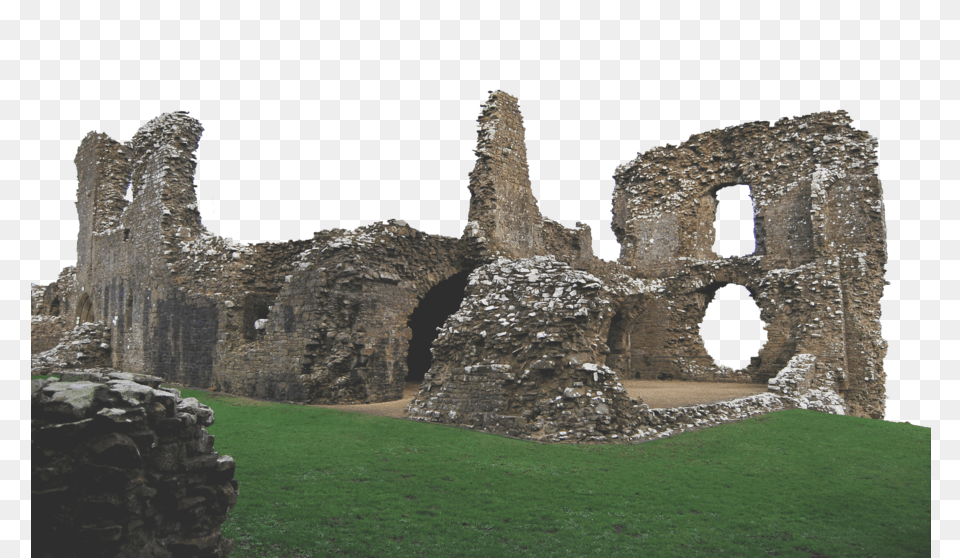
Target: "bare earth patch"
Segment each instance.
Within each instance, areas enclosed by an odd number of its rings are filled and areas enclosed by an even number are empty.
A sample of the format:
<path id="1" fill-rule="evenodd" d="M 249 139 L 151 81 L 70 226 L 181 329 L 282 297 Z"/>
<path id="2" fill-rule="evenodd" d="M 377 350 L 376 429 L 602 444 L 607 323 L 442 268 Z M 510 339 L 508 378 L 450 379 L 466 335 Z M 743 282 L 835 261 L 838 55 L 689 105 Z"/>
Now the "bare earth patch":
<path id="1" fill-rule="evenodd" d="M 767 392 L 767 384 L 711 382 L 629 380 L 628 380 L 622 382 L 629 395 L 634 398 L 641 398 L 651 408 L 667 408 L 711 403 Z M 405 385 L 403 397 L 396 401 L 368 404 L 344 405 L 316 405 L 320 407 L 403 419 L 403 411 L 419 391 L 420 383 L 410 382 Z"/>

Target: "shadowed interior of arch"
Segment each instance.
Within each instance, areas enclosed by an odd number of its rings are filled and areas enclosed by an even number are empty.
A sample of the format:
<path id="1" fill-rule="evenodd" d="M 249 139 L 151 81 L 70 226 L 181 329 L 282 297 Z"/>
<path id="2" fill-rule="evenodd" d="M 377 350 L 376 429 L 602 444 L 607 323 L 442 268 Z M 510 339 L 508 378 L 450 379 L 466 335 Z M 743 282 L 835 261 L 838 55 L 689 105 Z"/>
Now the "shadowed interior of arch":
<path id="1" fill-rule="evenodd" d="M 439 329 L 450 315 L 458 310 L 463 299 L 469 279 L 469 271 L 462 271 L 440 282 L 429 290 L 407 320 L 412 332 L 407 359 L 408 372 L 406 378 L 406 382 L 422 382 L 432 363 L 431 345 L 439 334 Z"/>

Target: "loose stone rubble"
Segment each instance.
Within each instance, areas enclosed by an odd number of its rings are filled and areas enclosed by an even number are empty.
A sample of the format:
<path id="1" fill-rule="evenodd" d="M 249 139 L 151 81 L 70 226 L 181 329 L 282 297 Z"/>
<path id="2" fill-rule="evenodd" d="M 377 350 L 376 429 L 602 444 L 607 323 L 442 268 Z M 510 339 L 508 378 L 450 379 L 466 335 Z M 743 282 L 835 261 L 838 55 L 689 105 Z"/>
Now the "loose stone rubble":
<path id="1" fill-rule="evenodd" d="M 31 499 L 35 521 L 42 525 L 43 536 L 33 538 L 34 555 L 60 558 L 113 556 L 188 557 L 217 557 L 226 555 L 233 543 L 221 536 L 221 526 L 238 496 L 234 459 L 214 452 L 214 437 L 205 429 L 214 423 L 213 411 L 193 398 L 181 398 L 178 389 L 160 387 L 161 378 L 117 372 L 107 369 L 63 370 L 60 379 L 34 380 L 31 385 Z"/>
<path id="2" fill-rule="evenodd" d="M 93 368 L 110 368 L 112 364 L 110 341 L 111 341 L 111 328 L 102 322 L 86 322 L 75 327 L 61 338 L 56 346 L 44 352 L 32 355 L 31 372 L 37 375 L 58 374 L 67 370 Z"/>
<path id="3" fill-rule="evenodd" d="M 409 417 L 547 441 L 618 441 L 650 438 L 687 425 L 708 424 L 790 406 L 878 418 L 884 413 L 883 342 L 879 322 L 886 249 L 881 185 L 875 173 L 877 140 L 853 128 L 846 112 L 822 112 L 770 123 L 756 122 L 695 135 L 680 145 L 655 148 L 616 168 L 612 226 L 622 248 L 619 262 L 606 262 L 592 255 L 590 228 L 581 224 L 570 230 L 542 216 L 530 187 L 522 118 L 516 98 L 498 90 L 482 106 L 474 170 L 469 174 L 470 219 L 460 239 L 427 234 L 394 219 L 348 231 L 322 231 L 305 240 L 244 245 L 211 234 L 201 223 L 193 180 L 202 125 L 182 111 L 152 119 L 123 145 L 102 134 L 89 133 L 78 150 L 78 262 L 54 283 L 32 293 L 38 353 L 50 348 L 56 327 L 71 335 L 75 326 L 101 320 L 108 328 L 109 364 L 102 354 L 98 365 L 161 377 L 171 382 L 275 400 L 328 404 L 373 403 L 401 398 L 405 381 L 423 382 L 408 410 Z M 744 285 L 760 308 L 769 339 L 756 358 L 740 371 L 718 366 L 707 353 L 698 329 L 715 292 L 726 284 Z M 771 392 L 739 401 L 673 410 L 651 410 L 622 391 L 623 379 L 768 383 Z M 723 259 L 712 251 L 718 190 L 747 183 L 754 203 L 755 253 Z M 61 348 L 34 361 L 40 370 L 87 365 Z"/>

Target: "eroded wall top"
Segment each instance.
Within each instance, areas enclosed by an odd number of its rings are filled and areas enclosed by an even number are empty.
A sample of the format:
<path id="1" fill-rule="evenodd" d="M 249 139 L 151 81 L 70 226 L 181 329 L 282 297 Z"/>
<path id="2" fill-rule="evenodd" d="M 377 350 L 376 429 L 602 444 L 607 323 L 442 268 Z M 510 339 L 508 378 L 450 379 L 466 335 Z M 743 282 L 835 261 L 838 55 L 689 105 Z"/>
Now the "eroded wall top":
<path id="1" fill-rule="evenodd" d="M 853 128 L 845 110 L 779 120 L 773 127 L 766 122 L 755 122 L 695 135 L 678 146 L 658 147 L 638 155 L 635 160 L 616 168 L 612 226 L 621 246 L 620 264 L 634 266 L 647 277 L 674 273 L 684 259 L 718 259 L 712 251 L 717 190 L 736 184 L 749 185 L 754 207 L 756 254 L 767 259 L 766 268 L 791 267 L 830 256 L 839 238 L 858 243 L 883 244 L 882 193 L 875 174 L 877 141 L 867 133 Z M 827 190 L 856 190 L 859 199 L 848 199 L 841 206 L 828 201 Z M 843 224 L 834 218 L 843 213 Z"/>

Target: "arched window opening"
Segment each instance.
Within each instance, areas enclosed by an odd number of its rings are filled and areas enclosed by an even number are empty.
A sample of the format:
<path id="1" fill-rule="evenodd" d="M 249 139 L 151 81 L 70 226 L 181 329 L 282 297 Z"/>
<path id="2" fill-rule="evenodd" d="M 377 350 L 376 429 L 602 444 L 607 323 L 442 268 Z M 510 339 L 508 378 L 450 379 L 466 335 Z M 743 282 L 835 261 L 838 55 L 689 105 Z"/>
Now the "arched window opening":
<path id="1" fill-rule="evenodd" d="M 717 192 L 716 197 L 718 202 L 714 224 L 715 238 L 712 250 L 720 257 L 746 256 L 754 253 L 756 246 L 754 230 L 754 215 L 753 204 L 750 194 L 750 189 L 748 185 L 736 185 L 723 188 Z"/>
<path id="2" fill-rule="evenodd" d="M 409 317 L 408 324 L 412 332 L 407 359 L 408 370 L 406 382 L 422 382 L 432 363 L 431 347 L 439 334 L 438 330 L 450 315 L 458 310 L 462 302 L 469 279 L 469 270 L 456 274 L 440 282 L 429 290 Z"/>
<path id="3" fill-rule="evenodd" d="M 93 301 L 88 293 L 83 293 L 78 303 L 77 310 L 77 323 L 80 324 L 94 321 L 94 316 Z"/>
<path id="4" fill-rule="evenodd" d="M 728 284 L 717 290 L 713 298 L 708 304 L 703 321 L 700 325 L 700 334 L 708 353 L 718 365 L 728 367 L 734 370 L 742 370 L 748 366 L 752 357 L 756 357 L 767 340 L 767 334 L 760 316 L 760 310 L 744 286 Z"/>

